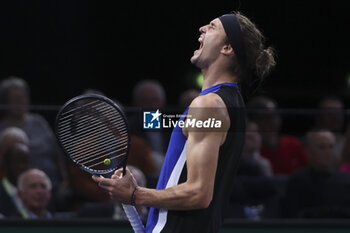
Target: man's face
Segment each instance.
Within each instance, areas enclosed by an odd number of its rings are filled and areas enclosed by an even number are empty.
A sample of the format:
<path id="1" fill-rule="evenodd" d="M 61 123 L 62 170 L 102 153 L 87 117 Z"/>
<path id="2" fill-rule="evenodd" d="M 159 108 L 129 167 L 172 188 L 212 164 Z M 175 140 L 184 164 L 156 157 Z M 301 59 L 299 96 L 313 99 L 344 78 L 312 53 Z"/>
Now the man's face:
<path id="1" fill-rule="evenodd" d="M 259 132 L 258 131 L 258 126 L 256 123 L 250 122 L 247 125 L 245 135 L 245 141 L 244 150 L 248 151 L 250 153 L 257 151 L 259 151 L 261 147 L 261 137 Z"/>
<path id="2" fill-rule="evenodd" d="M 220 54 L 220 52 L 226 41 L 226 35 L 224 29 L 220 20 L 217 18 L 210 22 L 210 24 L 201 27 L 199 30 L 201 34 L 198 40 L 200 42 L 200 46 L 198 50 L 195 50 L 193 55 L 191 59 L 192 64 L 196 65 L 198 68 L 203 69 L 208 68 L 208 66 L 214 62 Z"/>
<path id="3" fill-rule="evenodd" d="M 320 125 L 321 128 L 325 128 L 337 133 L 342 130 L 342 129 L 344 122 L 344 107 L 342 103 L 338 101 L 334 100 L 329 100 L 327 101 L 326 101 L 322 104 L 321 108 L 324 112 L 320 115 L 319 119 Z"/>
<path id="4" fill-rule="evenodd" d="M 260 133 L 264 134 L 268 133 L 274 133 L 279 132 L 281 124 L 281 119 L 279 114 L 277 111 L 277 107 L 274 103 L 269 101 L 268 103 L 267 101 L 265 108 L 259 109 L 255 109 L 259 111 L 258 112 L 256 118 L 256 122 L 260 131 Z"/>
<path id="5" fill-rule="evenodd" d="M 155 86 L 144 86 L 142 90 L 142 99 L 141 97 L 138 103 L 139 107 L 157 109 L 157 108 L 161 108 L 164 106 L 165 102 L 164 98 L 161 93 L 159 89 L 154 87 Z"/>
<path id="6" fill-rule="evenodd" d="M 31 211 L 36 210 L 45 209 L 48 204 L 49 200 L 51 196 L 50 191 L 47 180 L 42 175 L 33 172 L 26 175 L 24 179 L 23 191 L 22 189 L 19 193 L 19 194 L 25 206 Z"/>
<path id="7" fill-rule="evenodd" d="M 308 139 L 309 143 L 307 151 L 313 166 L 320 170 L 329 171 L 332 167 L 334 164 L 335 155 L 334 151 L 335 145 L 335 138 L 333 134 L 329 132 L 316 132 L 312 134 L 311 138 Z"/>
<path id="8" fill-rule="evenodd" d="M 21 88 L 14 87 L 9 89 L 8 98 L 9 111 L 9 115 L 15 117 L 23 116 L 27 111 L 29 100 L 28 96 L 25 90 L 22 88 Z"/>
<path id="9" fill-rule="evenodd" d="M 10 153 L 6 156 L 9 156 L 8 161 L 8 167 L 6 168 L 8 177 L 11 182 L 16 185 L 17 179 L 22 172 L 26 171 L 29 167 L 29 154 L 28 150 L 22 147 L 18 146 L 15 145 L 15 149 L 11 149 L 11 153 Z"/>

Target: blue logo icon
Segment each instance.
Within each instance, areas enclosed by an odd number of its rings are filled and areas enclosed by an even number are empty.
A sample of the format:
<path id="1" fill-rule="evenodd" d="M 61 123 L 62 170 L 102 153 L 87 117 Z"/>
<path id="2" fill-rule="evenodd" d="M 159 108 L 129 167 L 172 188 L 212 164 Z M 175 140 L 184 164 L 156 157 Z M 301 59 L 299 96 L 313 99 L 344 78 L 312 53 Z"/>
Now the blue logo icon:
<path id="1" fill-rule="evenodd" d="M 157 111 L 144 111 L 143 114 L 143 129 L 160 129 L 161 127 L 161 115 L 163 115 L 159 112 L 159 108 Z"/>

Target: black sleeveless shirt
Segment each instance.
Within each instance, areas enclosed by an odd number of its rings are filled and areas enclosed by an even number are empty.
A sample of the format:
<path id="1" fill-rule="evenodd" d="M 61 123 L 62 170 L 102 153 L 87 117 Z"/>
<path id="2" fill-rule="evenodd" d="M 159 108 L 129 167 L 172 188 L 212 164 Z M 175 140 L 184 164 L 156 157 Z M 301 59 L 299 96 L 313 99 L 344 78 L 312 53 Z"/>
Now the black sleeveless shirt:
<path id="1" fill-rule="evenodd" d="M 213 88 L 209 93 L 217 93 L 226 105 L 230 120 L 230 126 L 225 141 L 220 147 L 216 172 L 213 196 L 212 200 L 209 206 L 205 209 L 181 211 L 176 210 L 168 210 L 166 218 L 162 220 L 164 225 L 160 231 L 154 230 L 158 227 L 149 227 L 153 224 L 148 223 L 148 227 L 147 232 L 180 233 L 213 233 L 218 232 L 222 224 L 225 211 L 228 206 L 233 184 L 233 180 L 238 167 L 244 143 L 245 135 L 245 104 L 238 88 L 235 84 L 219 84 L 217 88 Z M 178 181 L 178 184 L 185 182 L 187 179 L 187 171 L 185 163 Z M 160 210 L 151 209 L 149 218 Z M 156 221 L 161 221 L 159 216 Z"/>

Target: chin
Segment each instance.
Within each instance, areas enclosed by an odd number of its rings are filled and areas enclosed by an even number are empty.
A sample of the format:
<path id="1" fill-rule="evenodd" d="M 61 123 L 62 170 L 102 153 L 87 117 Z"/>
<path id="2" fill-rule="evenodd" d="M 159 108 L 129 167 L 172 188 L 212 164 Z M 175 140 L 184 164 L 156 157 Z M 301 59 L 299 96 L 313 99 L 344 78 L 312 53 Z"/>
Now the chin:
<path id="1" fill-rule="evenodd" d="M 196 60 L 197 60 L 195 56 L 192 56 L 190 60 L 190 62 L 194 65 L 196 65 Z"/>
<path id="2" fill-rule="evenodd" d="M 201 68 L 200 65 L 200 56 L 198 55 L 193 55 L 190 60 L 192 64 L 199 68 Z"/>
<path id="3" fill-rule="evenodd" d="M 193 55 L 190 60 L 192 64 L 196 65 L 198 62 L 202 53 L 202 50 L 200 49 L 196 50 L 193 52 Z"/>

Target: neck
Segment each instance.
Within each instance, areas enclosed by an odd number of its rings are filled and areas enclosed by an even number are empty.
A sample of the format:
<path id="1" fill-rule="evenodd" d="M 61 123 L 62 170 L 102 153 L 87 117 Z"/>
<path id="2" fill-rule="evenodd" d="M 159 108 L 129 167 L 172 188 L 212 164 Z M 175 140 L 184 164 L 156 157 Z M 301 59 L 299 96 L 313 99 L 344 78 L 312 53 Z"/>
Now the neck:
<path id="1" fill-rule="evenodd" d="M 29 210 L 40 218 L 44 218 L 45 216 L 46 210 L 44 209 L 29 209 Z"/>
<path id="2" fill-rule="evenodd" d="M 204 84 L 203 82 L 202 90 L 204 90 L 212 86 L 214 86 L 223 83 L 237 83 L 237 77 L 231 74 L 225 69 L 221 67 L 212 65 L 212 66 L 209 67 L 201 70 L 204 77 Z"/>

